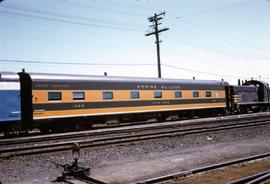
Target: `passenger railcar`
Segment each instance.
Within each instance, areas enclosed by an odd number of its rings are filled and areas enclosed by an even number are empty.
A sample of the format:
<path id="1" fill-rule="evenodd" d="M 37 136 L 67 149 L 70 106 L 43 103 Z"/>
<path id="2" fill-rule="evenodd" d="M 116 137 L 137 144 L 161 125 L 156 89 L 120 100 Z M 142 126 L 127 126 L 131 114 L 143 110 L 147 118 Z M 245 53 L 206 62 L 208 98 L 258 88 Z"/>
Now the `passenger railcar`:
<path id="1" fill-rule="evenodd" d="M 188 80 L 145 78 L 115 77 L 79 75 L 49 74 L 31 73 L 21 72 L 17 74 L 13 73 L 1 73 L 0 82 L 0 98 L 2 102 L 0 105 L 0 132 L 6 132 L 13 131 L 15 126 L 20 131 L 27 131 L 38 127 L 41 131 L 83 128 L 89 128 L 94 124 L 104 124 L 108 122 L 116 122 L 148 120 L 152 118 L 160 120 L 164 120 L 168 117 L 187 117 L 202 116 L 207 117 L 214 115 L 225 113 L 242 113 L 250 111 L 269 110 L 269 104 L 270 92 L 268 83 L 253 80 L 247 81 L 241 86 L 230 86 L 226 81 L 204 80 Z"/>
<path id="2" fill-rule="evenodd" d="M 18 127 L 20 122 L 21 122 L 21 113 L 20 92 L 20 85 L 19 78 L 18 74 L 10 72 L 0 72 L 0 130 L 5 132 L 9 131 L 13 131 L 13 129 Z"/>
<path id="3" fill-rule="evenodd" d="M 61 75 L 41 74 L 29 74 L 32 82 L 32 94 L 33 116 L 34 122 L 39 122 L 39 126 L 45 128 L 41 124 L 53 126 L 57 123 L 69 121 L 65 126 L 77 124 L 86 125 L 90 125 L 95 121 L 103 122 L 107 120 L 114 119 L 121 120 L 145 118 L 147 116 L 155 115 L 161 118 L 166 118 L 166 113 L 175 114 L 188 111 L 192 112 L 211 109 L 214 111 L 224 111 L 226 107 L 225 87 L 229 83 L 221 81 L 185 80 L 163 79 L 114 77 L 100 76 Z"/>

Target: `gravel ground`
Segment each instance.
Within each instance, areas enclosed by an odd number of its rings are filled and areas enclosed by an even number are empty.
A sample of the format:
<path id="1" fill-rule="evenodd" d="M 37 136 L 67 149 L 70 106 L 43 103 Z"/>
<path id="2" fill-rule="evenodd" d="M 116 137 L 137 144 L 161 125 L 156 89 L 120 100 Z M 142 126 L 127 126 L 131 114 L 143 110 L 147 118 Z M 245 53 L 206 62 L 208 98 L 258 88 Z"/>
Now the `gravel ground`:
<path id="1" fill-rule="evenodd" d="M 201 134 L 167 138 L 126 144 L 105 146 L 82 150 L 80 161 L 84 167 L 91 167 L 92 176 L 103 181 L 110 183 L 127 183 L 134 182 L 149 178 L 180 171 L 217 162 L 270 151 L 270 125 L 254 127 L 240 129 Z M 62 169 L 56 167 L 50 162 L 53 161 L 61 164 L 70 163 L 72 160 L 71 152 L 58 152 L 54 153 L 31 156 L 19 157 L 0 160 L 0 181 L 3 183 L 49 183 L 61 175 Z"/>

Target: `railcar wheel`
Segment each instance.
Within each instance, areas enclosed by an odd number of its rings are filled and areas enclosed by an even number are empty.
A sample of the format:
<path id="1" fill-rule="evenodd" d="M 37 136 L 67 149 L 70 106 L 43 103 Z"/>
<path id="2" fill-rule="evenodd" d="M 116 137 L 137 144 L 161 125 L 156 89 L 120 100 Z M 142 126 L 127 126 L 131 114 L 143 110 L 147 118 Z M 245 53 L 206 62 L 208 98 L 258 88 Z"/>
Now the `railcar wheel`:
<path id="1" fill-rule="evenodd" d="M 167 120 L 167 116 L 164 114 L 161 113 L 157 115 L 157 121 L 162 122 L 166 121 Z"/>
<path id="2" fill-rule="evenodd" d="M 45 134 L 49 133 L 50 131 L 50 129 L 45 127 L 41 127 L 40 129 L 39 127 L 40 132 L 44 133 Z"/>

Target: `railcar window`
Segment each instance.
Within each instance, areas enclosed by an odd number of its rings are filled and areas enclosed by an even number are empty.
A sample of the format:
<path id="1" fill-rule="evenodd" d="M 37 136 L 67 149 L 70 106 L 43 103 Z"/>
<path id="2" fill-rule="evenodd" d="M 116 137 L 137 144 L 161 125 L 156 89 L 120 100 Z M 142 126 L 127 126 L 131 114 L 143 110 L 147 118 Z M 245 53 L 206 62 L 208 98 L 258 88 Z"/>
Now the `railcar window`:
<path id="1" fill-rule="evenodd" d="M 211 91 L 206 91 L 205 94 L 206 97 L 211 97 L 212 96 Z"/>
<path id="2" fill-rule="evenodd" d="M 154 93 L 154 97 L 157 98 L 162 98 L 162 92 L 160 91 L 155 91 Z"/>
<path id="3" fill-rule="evenodd" d="M 130 98 L 133 99 L 138 99 L 139 97 L 139 92 L 137 91 L 131 91 L 130 94 Z"/>
<path id="4" fill-rule="evenodd" d="M 175 98 L 182 98 L 182 92 L 180 91 L 176 91 L 175 94 Z"/>
<path id="5" fill-rule="evenodd" d="M 48 92 L 48 101 L 53 101 L 62 100 L 62 93 L 60 92 Z"/>
<path id="6" fill-rule="evenodd" d="M 113 92 L 103 92 L 103 98 L 104 100 L 113 99 Z"/>
<path id="7" fill-rule="evenodd" d="M 197 91 L 193 91 L 193 97 L 195 98 L 199 97 L 199 92 Z"/>
<path id="8" fill-rule="evenodd" d="M 73 100 L 84 100 L 85 98 L 85 93 L 83 92 L 73 92 Z"/>

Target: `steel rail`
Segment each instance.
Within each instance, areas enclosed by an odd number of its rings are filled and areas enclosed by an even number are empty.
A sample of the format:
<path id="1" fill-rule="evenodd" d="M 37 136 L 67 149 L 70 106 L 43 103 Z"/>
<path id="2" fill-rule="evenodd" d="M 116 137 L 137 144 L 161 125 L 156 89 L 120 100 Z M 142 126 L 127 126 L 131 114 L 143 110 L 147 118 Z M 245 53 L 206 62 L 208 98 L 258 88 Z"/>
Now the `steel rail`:
<path id="1" fill-rule="evenodd" d="M 163 136 L 167 137 L 167 135 L 175 136 L 180 135 L 184 135 L 198 133 L 202 133 L 210 131 L 224 130 L 234 128 L 238 128 L 252 126 L 269 124 L 269 122 L 263 121 L 264 122 L 258 121 L 255 122 L 257 123 L 251 122 L 250 122 L 242 124 L 222 125 L 211 127 L 203 127 L 187 129 L 173 130 L 167 130 L 162 129 L 162 133 L 161 131 L 148 133 L 143 133 L 132 135 L 122 136 L 118 136 L 105 138 L 95 139 L 79 140 L 80 143 L 82 144 L 86 142 L 90 142 L 90 140 L 92 140 L 92 142 L 103 141 L 110 142 L 111 140 L 118 139 L 126 139 L 136 137 L 151 136 L 163 134 L 164 135 L 160 135 Z M 7 151 L 5 151 L 5 152 L 25 150 L 32 149 L 33 147 L 37 149 L 40 148 L 44 148 L 44 145 L 36 145 L 36 146 L 17 148 L 13 148 L 9 149 L 9 148 L 3 149 Z M 66 142 L 64 142 L 60 143 L 48 144 L 45 144 L 45 146 L 49 145 L 52 147 L 57 146 L 66 145 Z M 71 144 L 79 141 L 78 140 L 76 141 L 68 141 L 67 143 Z M 184 132 L 180 134 L 174 134 L 179 132 Z M 0 149 L 0 153 L 4 150 Z"/>
<path id="2" fill-rule="evenodd" d="M 258 173 L 248 176 L 241 178 L 237 180 L 232 181 L 226 184 L 241 184 L 250 182 L 255 181 L 263 176 L 265 177 L 265 175 L 270 173 L 270 170 L 269 170 L 267 171 L 266 171 Z"/>
<path id="3" fill-rule="evenodd" d="M 268 153 L 264 153 L 256 155 L 238 159 L 228 161 L 210 165 L 193 169 L 185 171 L 183 171 L 171 174 L 158 177 L 149 179 L 143 181 L 135 182 L 137 184 L 149 184 L 162 182 L 166 181 L 173 180 L 186 177 L 192 175 L 211 171 L 222 168 L 238 164 L 241 164 L 246 162 L 253 161 L 264 158 L 269 157 L 270 157 L 270 152 L 266 152 Z"/>
<path id="4" fill-rule="evenodd" d="M 182 122 L 170 124 L 158 124 L 154 125 L 137 127 L 119 128 L 112 128 L 108 130 L 105 129 L 92 131 L 74 132 L 69 133 L 53 134 L 40 136 L 26 137 L 7 139 L 0 139 L 0 146 L 8 146 L 16 144 L 36 143 L 38 142 L 53 140 L 77 138 L 90 137 L 101 135 L 117 134 L 127 132 L 131 132 L 140 131 L 145 130 L 143 131 L 151 130 L 151 131 L 163 128 L 167 128 L 167 129 L 171 128 L 175 129 L 178 128 L 187 129 L 191 126 L 202 126 L 206 124 L 208 125 L 222 123 L 231 123 L 233 126 L 232 119 L 219 119 L 217 120 L 198 122 L 196 121 L 188 122 L 188 124 L 183 124 Z M 253 122 L 254 120 L 255 119 L 248 119 L 251 118 L 243 117 L 245 118 L 237 119 L 238 120 L 245 120 L 245 122 L 238 122 L 234 124 L 241 124 L 248 123 L 248 121 Z M 265 121 L 269 119 L 269 117 L 261 117 L 260 122 Z"/>
<path id="5" fill-rule="evenodd" d="M 138 122 L 128 123 L 128 125 L 126 126 L 121 124 L 118 126 L 109 127 L 95 128 L 91 130 L 87 130 L 71 132 L 60 133 L 44 134 L 36 133 L 38 134 L 31 133 L 27 135 L 16 136 L 11 138 L 7 136 L 0 136 L 0 146 L 5 145 L 9 145 L 13 144 L 22 143 L 33 142 L 33 139 L 35 139 L 35 142 L 42 141 L 45 139 L 48 140 L 52 140 L 57 137 L 60 138 L 65 136 L 65 137 L 69 136 L 69 138 L 77 138 L 75 137 L 79 135 L 82 136 L 87 136 L 87 134 L 90 134 L 97 133 L 98 135 L 97 131 L 105 132 L 109 132 L 110 129 L 117 128 L 125 128 L 128 130 L 130 126 L 131 128 L 129 129 L 137 129 L 133 127 L 135 126 L 148 126 L 153 128 L 157 127 L 157 124 L 168 123 L 168 126 L 174 126 L 169 124 L 173 123 L 176 127 L 179 126 L 199 125 L 202 124 L 211 123 L 228 122 L 238 120 L 245 120 L 255 118 L 266 118 L 270 116 L 270 112 L 259 112 L 257 113 L 247 114 L 233 115 L 229 115 L 217 117 L 213 117 L 194 119 L 187 119 L 183 120 L 179 119 L 174 120 L 170 120 L 163 122 L 149 122 L 151 123 L 143 122 L 144 123 Z"/>
<path id="6" fill-rule="evenodd" d="M 227 130 L 239 128 L 243 128 L 248 127 L 265 125 L 270 123 L 269 121 L 265 122 L 266 121 L 262 122 L 258 121 L 260 122 L 255 123 L 250 122 L 246 124 L 222 125 L 222 126 L 198 128 L 186 130 L 181 129 L 179 130 L 171 130 L 165 131 L 162 128 L 160 131 L 135 134 L 131 135 L 117 136 L 110 137 L 91 139 L 85 139 L 73 141 L 67 141 L 56 143 L 51 143 L 38 145 L 21 147 L 13 148 L 6 148 L 0 149 L 0 158 L 13 156 L 26 155 L 36 154 L 43 153 L 60 151 L 69 150 L 71 146 L 75 143 L 79 143 L 81 146 L 81 148 L 92 147 L 102 146 L 112 144 L 116 144 L 133 142 L 146 140 L 162 138 L 178 136 L 182 136 L 191 134 L 195 134 L 211 132 Z"/>
<path id="7" fill-rule="evenodd" d="M 147 130 L 147 127 L 149 130 L 158 129 L 161 127 L 166 128 L 173 127 L 171 128 L 182 127 L 187 127 L 193 125 L 193 126 L 197 125 L 200 126 L 206 124 L 222 123 L 229 122 L 237 120 L 237 121 L 242 120 L 248 120 L 256 118 L 263 119 L 264 117 L 266 121 L 269 117 L 270 115 L 269 111 L 264 113 L 258 113 L 238 115 L 229 116 L 214 118 L 203 118 L 194 120 L 194 119 L 189 120 L 177 121 L 172 121 L 166 122 L 165 126 L 164 123 L 152 123 L 148 125 L 143 123 L 140 127 L 138 126 L 121 127 L 116 129 L 116 128 L 101 129 L 85 131 L 72 132 L 56 134 L 42 135 L 25 137 L 5 138 L 1 138 L 0 141 L 0 146 L 10 145 L 14 144 L 23 143 L 30 143 L 34 141 L 36 142 L 47 140 L 52 140 L 64 138 L 70 138 L 85 137 L 95 135 L 101 135 L 113 133 L 119 133 L 124 130 L 129 131 L 139 131 L 142 129 Z"/>
<path id="8" fill-rule="evenodd" d="M 255 179 L 248 182 L 246 183 L 249 184 L 258 184 L 267 180 L 270 179 L 270 173 L 268 173 Z"/>

